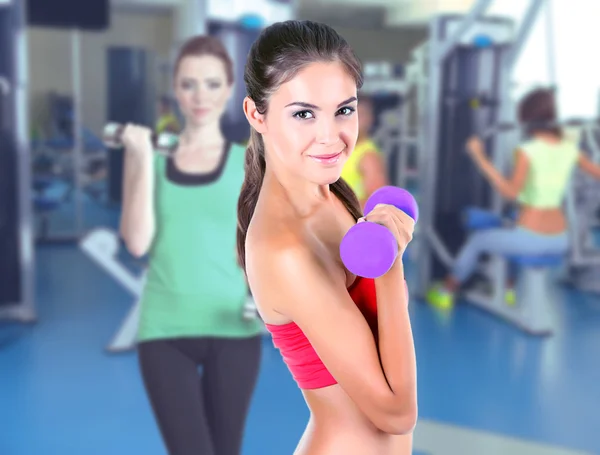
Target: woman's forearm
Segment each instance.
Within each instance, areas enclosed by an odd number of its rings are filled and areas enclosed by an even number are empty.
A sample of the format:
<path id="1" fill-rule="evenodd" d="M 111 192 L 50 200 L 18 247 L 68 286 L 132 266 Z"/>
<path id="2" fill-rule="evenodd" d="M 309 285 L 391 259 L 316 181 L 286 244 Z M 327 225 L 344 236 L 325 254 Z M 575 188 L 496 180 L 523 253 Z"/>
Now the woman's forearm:
<path id="1" fill-rule="evenodd" d="M 416 387 L 417 383 L 416 370 L 416 360 L 413 337 L 408 308 L 408 296 L 401 257 L 397 259 L 398 263 L 385 275 L 375 280 L 377 297 L 379 341 L 379 354 L 386 379 L 394 395 L 394 413 L 399 416 L 404 416 L 408 419 L 415 418 L 417 404 Z"/>
<path id="2" fill-rule="evenodd" d="M 136 156 L 126 152 L 125 157 L 123 188 L 123 209 L 121 219 L 120 231 L 130 253 L 138 257 L 145 255 L 149 250 L 155 231 L 154 197 L 154 169 L 152 156 Z"/>
<path id="3" fill-rule="evenodd" d="M 484 175 L 489 181 L 492 186 L 504 197 L 508 199 L 514 199 L 518 197 L 518 192 L 512 183 L 503 176 L 493 165 L 490 161 L 485 158 L 480 158 L 476 160 L 477 166 Z"/>

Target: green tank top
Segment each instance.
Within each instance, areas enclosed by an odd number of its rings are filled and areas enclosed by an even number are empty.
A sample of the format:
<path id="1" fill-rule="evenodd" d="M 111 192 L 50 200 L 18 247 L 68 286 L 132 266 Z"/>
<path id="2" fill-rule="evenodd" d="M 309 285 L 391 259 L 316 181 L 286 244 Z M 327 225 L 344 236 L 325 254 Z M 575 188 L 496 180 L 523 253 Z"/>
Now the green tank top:
<path id="1" fill-rule="evenodd" d="M 155 160 L 155 204 L 156 232 L 149 254 L 149 263 L 144 290 L 141 299 L 141 313 L 138 334 L 139 341 L 164 338 L 209 336 L 222 337 L 248 337 L 261 333 L 262 325 L 258 319 L 248 321 L 243 318 L 243 310 L 248 294 L 248 288 L 243 271 L 237 263 L 236 250 L 237 204 L 244 177 L 243 167 L 245 150 L 241 145 L 228 145 L 216 172 L 204 175 L 184 173 L 177 169 L 173 160 L 157 153 Z"/>
<path id="2" fill-rule="evenodd" d="M 527 157 L 529 162 L 529 170 L 527 180 L 517 200 L 522 204 L 537 208 L 546 209 L 557 208 L 561 206 L 571 177 L 579 156 L 579 149 L 576 143 L 566 140 L 553 144 L 537 139 L 533 139 L 520 146 Z"/>

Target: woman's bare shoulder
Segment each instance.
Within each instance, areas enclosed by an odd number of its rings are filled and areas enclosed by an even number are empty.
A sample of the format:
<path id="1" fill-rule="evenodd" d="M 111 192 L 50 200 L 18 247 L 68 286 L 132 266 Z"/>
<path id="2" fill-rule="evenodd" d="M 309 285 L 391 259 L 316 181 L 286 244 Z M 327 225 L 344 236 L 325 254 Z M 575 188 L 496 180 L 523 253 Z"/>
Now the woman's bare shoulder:
<path id="1" fill-rule="evenodd" d="M 303 281 L 303 276 L 307 270 L 313 270 L 319 266 L 317 257 L 300 222 L 296 223 L 282 217 L 274 216 L 266 219 L 260 217 L 254 218 L 249 229 L 246 241 L 246 271 L 252 292 L 264 318 L 271 320 L 274 312 L 281 314 L 281 302 L 286 300 L 286 295 L 294 289 L 298 281 Z"/>
<path id="2" fill-rule="evenodd" d="M 247 256 L 258 250 L 261 255 L 267 253 L 269 254 L 295 247 L 301 246 L 304 242 L 302 232 L 302 226 L 292 220 L 285 217 L 266 213 L 256 213 L 251 222 L 248 230 L 246 242 L 246 252 Z"/>

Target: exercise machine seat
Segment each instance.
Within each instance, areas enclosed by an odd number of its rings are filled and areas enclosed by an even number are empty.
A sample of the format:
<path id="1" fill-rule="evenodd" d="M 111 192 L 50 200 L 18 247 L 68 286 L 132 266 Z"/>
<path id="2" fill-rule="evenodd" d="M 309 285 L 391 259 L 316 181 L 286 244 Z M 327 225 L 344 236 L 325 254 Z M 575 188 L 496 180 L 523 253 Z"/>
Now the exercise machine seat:
<path id="1" fill-rule="evenodd" d="M 39 191 L 33 198 L 34 206 L 37 211 L 44 212 L 56 210 L 65 199 L 70 189 L 69 185 L 60 181 L 46 182 L 40 180 L 36 182 L 41 187 L 45 186 L 43 191 Z"/>
<path id="2" fill-rule="evenodd" d="M 542 268 L 551 267 L 555 267 L 561 265 L 565 258 L 565 255 L 562 254 L 558 255 L 521 255 L 511 256 L 507 259 L 518 266 L 527 267 Z"/>
<path id="3" fill-rule="evenodd" d="M 464 210 L 463 215 L 464 225 L 467 230 L 481 230 L 502 227 L 502 219 L 498 216 L 490 211 L 475 207 L 470 207 Z"/>

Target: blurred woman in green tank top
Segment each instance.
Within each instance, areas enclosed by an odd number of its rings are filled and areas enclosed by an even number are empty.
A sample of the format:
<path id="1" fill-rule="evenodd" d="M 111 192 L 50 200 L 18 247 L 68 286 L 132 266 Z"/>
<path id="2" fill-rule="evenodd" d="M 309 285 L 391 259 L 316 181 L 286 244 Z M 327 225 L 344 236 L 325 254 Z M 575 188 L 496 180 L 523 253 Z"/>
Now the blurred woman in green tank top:
<path id="1" fill-rule="evenodd" d="M 149 265 L 142 299 L 138 338 L 138 353 L 143 382 L 167 450 L 172 455 L 240 455 L 245 422 L 260 366 L 262 326 L 257 316 L 249 317 L 247 311 L 248 286 L 236 257 L 237 204 L 244 177 L 244 148 L 227 140 L 221 132 L 220 121 L 232 92 L 233 64 L 221 42 L 212 37 L 198 36 L 190 39 L 182 47 L 175 63 L 174 90 L 185 124 L 178 137 L 173 135 L 172 152 L 168 157 L 155 152 L 151 143 L 151 131 L 143 126 L 127 125 L 123 133 L 123 141 L 126 147 L 123 207 L 120 230 L 129 251 L 136 256 L 149 255 Z"/>
<path id="2" fill-rule="evenodd" d="M 562 205 L 573 171 L 576 166 L 595 178 L 600 179 L 600 167 L 588 159 L 579 149 L 578 144 L 567 138 L 559 128 L 543 125 L 557 121 L 554 90 L 536 89 L 525 96 L 518 106 L 518 119 L 521 124 L 536 125 L 529 128 L 527 140 L 519 146 L 515 154 L 515 163 L 512 178 L 506 178 L 494 167 L 487 157 L 483 143 L 478 137 L 471 138 L 467 144 L 467 150 L 479 170 L 502 196 L 519 204 L 519 213 L 515 227 L 489 229 L 478 231 L 471 235 L 457 256 L 452 270 L 443 283 L 434 283 L 426 298 L 432 305 L 444 308 L 452 308 L 455 291 L 469 278 L 476 268 L 479 257 L 486 253 L 508 256 L 515 255 L 554 255 L 566 253 L 568 248 L 567 220 L 563 211 Z M 514 294 L 510 288 L 506 297 L 509 304 L 514 300 Z"/>

